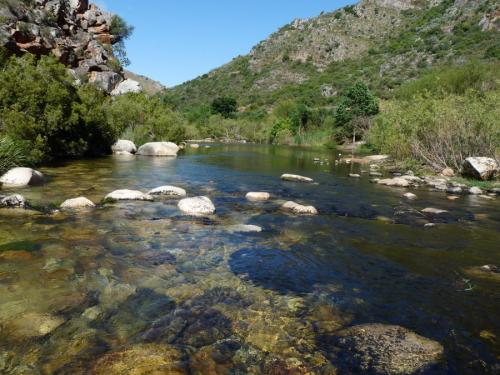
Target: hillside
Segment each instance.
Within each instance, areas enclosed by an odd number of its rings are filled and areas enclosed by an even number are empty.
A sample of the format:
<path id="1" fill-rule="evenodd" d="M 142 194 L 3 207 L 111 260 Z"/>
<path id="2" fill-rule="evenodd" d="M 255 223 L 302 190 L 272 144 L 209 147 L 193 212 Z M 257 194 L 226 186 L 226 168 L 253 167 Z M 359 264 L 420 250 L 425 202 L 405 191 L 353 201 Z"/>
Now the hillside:
<path id="1" fill-rule="evenodd" d="M 306 20 L 298 19 L 283 27 L 264 41 L 255 46 L 248 55 L 237 57 L 227 64 L 204 75 L 169 90 L 170 99 L 182 109 L 210 103 L 216 96 L 230 96 L 237 99 L 241 110 L 263 107 L 269 109 L 279 101 L 291 98 L 315 106 L 329 106 L 335 103 L 337 93 L 356 80 L 362 80 L 381 97 L 390 97 L 393 89 L 409 79 L 413 79 L 432 66 L 460 64 L 472 59 L 498 60 L 500 48 L 499 42 L 500 14 L 498 3 L 491 0 L 444 0 L 420 1 L 404 0 L 364 0 L 354 6 L 350 6 Z"/>
<path id="2" fill-rule="evenodd" d="M 139 83 L 144 92 L 149 95 L 154 95 L 162 92 L 167 88 L 159 82 L 158 82 L 148 77 L 134 73 L 128 70 L 124 70 L 124 74 L 126 79 L 130 79 L 135 81 Z"/>

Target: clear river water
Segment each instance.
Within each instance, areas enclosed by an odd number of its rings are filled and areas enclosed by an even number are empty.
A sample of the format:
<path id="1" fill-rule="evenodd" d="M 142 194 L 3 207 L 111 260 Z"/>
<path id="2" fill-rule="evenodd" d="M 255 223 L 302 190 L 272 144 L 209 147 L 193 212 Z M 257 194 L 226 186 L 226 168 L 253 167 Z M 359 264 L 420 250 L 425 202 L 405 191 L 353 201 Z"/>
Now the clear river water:
<path id="1" fill-rule="evenodd" d="M 373 185 L 365 173 L 358 180 L 347 176 L 367 167 L 335 164 L 335 151 L 251 145 L 213 145 L 209 148 L 191 149 L 175 158 L 115 157 L 73 161 L 41 168 L 48 181 L 42 186 L 1 191 L 22 194 L 36 207 L 56 206 L 68 198 L 83 196 L 99 203 L 107 193 L 117 189 L 137 189 L 145 192 L 161 185 L 174 185 L 186 189 L 189 196 L 210 196 L 218 211 L 211 217 L 199 218 L 182 215 L 175 199 L 159 199 L 152 202 L 122 202 L 100 205 L 92 211 L 48 213 L 0 209 L 0 374 L 338 374 L 348 353 L 337 350 L 335 336 L 340 329 L 358 324 L 375 323 L 399 325 L 440 343 L 444 348 L 444 361 L 429 374 L 496 374 L 500 373 L 500 274 L 481 272 L 480 265 L 500 263 L 500 202 L 467 195 L 450 202 L 444 193 L 415 188 L 418 199 L 410 202 L 401 197 L 407 190 Z M 295 216 L 279 209 L 287 199 L 315 206 L 320 213 L 316 216 Z M 314 178 L 315 185 L 280 181 L 281 173 L 295 173 Z M 268 191 L 273 199 L 260 203 L 251 203 L 244 198 L 248 191 Z M 450 211 L 440 219 L 422 215 L 421 208 L 434 207 Z M 260 233 L 238 232 L 233 225 L 254 224 L 264 228 Z M 423 226 L 429 222 L 438 223 L 433 228 Z M 314 163 L 313 158 L 320 157 L 323 163 Z"/>

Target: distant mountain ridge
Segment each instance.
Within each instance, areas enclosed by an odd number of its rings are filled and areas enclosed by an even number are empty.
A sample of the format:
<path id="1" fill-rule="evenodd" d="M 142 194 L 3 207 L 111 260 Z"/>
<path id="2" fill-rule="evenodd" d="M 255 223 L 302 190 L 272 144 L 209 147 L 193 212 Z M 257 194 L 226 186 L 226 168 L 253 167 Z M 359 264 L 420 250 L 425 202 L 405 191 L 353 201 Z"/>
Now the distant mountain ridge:
<path id="1" fill-rule="evenodd" d="M 271 107 L 278 100 L 293 98 L 320 105 L 329 105 L 339 90 L 355 80 L 365 80 L 380 96 L 389 95 L 391 90 L 405 80 L 416 77 L 429 66 L 458 63 L 475 58 L 497 58 L 499 48 L 500 10 L 497 2 L 488 0 L 364 0 L 359 3 L 309 19 L 297 19 L 286 25 L 253 48 L 248 55 L 237 57 L 227 64 L 204 75 L 168 90 L 181 108 L 207 104 L 216 96 L 231 96 L 237 98 L 243 110 L 264 106 Z"/>

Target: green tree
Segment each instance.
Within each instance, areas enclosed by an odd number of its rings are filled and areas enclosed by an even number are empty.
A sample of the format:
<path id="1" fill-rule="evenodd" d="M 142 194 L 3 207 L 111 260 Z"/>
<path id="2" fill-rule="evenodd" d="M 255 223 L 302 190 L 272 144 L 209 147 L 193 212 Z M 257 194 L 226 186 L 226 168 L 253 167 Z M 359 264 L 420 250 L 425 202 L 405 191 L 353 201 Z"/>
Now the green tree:
<path id="1" fill-rule="evenodd" d="M 211 105 L 212 111 L 215 114 L 219 114 L 226 118 L 233 118 L 237 110 L 237 103 L 236 99 L 229 97 L 220 97 L 215 99 L 214 99 Z"/>
<path id="2" fill-rule="evenodd" d="M 130 65 L 130 61 L 127 56 L 124 42 L 132 35 L 134 28 L 133 26 L 127 24 L 125 20 L 118 15 L 114 15 L 112 19 L 110 31 L 114 38 L 113 45 L 113 52 L 116 57 L 120 63 L 124 66 Z"/>

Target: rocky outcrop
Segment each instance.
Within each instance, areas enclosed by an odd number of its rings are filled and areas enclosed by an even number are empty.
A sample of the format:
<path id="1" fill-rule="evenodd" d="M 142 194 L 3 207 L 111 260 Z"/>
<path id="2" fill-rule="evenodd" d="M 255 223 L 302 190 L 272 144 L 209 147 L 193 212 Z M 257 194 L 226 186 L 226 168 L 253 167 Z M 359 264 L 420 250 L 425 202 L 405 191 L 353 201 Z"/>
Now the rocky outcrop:
<path id="1" fill-rule="evenodd" d="M 45 55 L 52 54 L 57 57 L 59 61 L 69 67 L 75 77 L 80 80 L 88 80 L 95 83 L 107 93 L 127 91 L 124 87 L 131 88 L 131 83 L 121 86 L 124 79 L 124 74 L 121 68 L 117 68 L 117 62 L 112 51 L 112 45 L 119 41 L 119 37 L 113 34 L 112 26 L 113 14 L 102 10 L 94 4 L 89 4 L 88 0 L 36 0 L 27 5 L 28 2 L 14 1 L 0 3 L 0 45 L 13 53 L 18 54 L 28 52 L 38 55 Z"/>
<path id="2" fill-rule="evenodd" d="M 180 149 L 177 145 L 171 142 L 151 142 L 143 145 L 137 150 L 137 155 L 150 156 L 168 156 L 175 157 Z"/>
<path id="3" fill-rule="evenodd" d="M 283 174 L 281 177 L 281 179 L 285 181 L 298 182 L 305 182 L 310 183 L 315 181 L 311 178 L 306 177 L 304 176 L 292 174 Z"/>
<path id="4" fill-rule="evenodd" d="M 490 158 L 486 157 L 468 157 L 464 162 L 463 166 L 462 173 L 466 176 L 481 180 L 490 180 L 494 178 L 498 172 L 499 166 L 495 159 Z"/>
<path id="5" fill-rule="evenodd" d="M 129 190 L 123 189 L 125 190 L 117 190 L 110 193 L 105 197 L 105 201 L 117 201 L 128 200 L 149 201 L 153 201 L 153 197 L 151 195 L 143 193 L 140 191 L 133 190 Z"/>
<path id="6" fill-rule="evenodd" d="M 178 208 L 184 213 L 190 215 L 209 215 L 214 214 L 216 210 L 214 205 L 208 197 L 202 196 L 200 197 L 188 198 L 182 199 L 178 204 Z"/>
<path id="7" fill-rule="evenodd" d="M 112 147 L 113 154 L 114 153 L 119 153 L 126 152 L 132 154 L 136 153 L 137 149 L 135 144 L 132 141 L 128 140 L 118 140 Z"/>
<path id="8" fill-rule="evenodd" d="M 42 173 L 30 168 L 18 167 L 12 169 L 7 172 L 0 178 L 0 182 L 4 185 L 9 186 L 21 187 L 31 185 L 39 185 L 44 183 L 44 177 Z"/>
<path id="9" fill-rule="evenodd" d="M 419 374 L 439 364 L 443 356 L 444 349 L 440 343 L 421 336 L 405 328 L 398 326 L 378 324 L 366 324 L 348 328 L 338 333 L 336 343 L 338 350 L 338 363 L 349 372 L 373 374 Z"/>
<path id="10" fill-rule="evenodd" d="M 118 84 L 115 88 L 111 93 L 111 95 L 116 96 L 122 95 L 130 93 L 139 93 L 143 91 L 143 90 L 139 82 L 136 81 L 131 79 L 126 79 L 126 80 Z"/>

